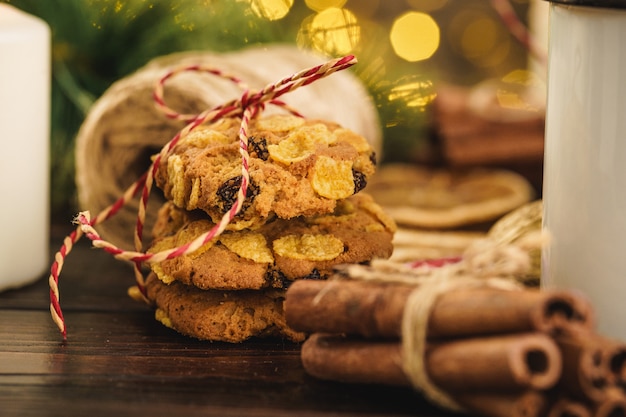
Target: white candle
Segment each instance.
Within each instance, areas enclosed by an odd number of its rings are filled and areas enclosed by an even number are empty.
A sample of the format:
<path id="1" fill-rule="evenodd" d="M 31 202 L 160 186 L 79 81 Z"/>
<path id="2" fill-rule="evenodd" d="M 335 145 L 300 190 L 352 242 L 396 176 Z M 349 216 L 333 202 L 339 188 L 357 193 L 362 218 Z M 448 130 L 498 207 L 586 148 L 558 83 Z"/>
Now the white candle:
<path id="1" fill-rule="evenodd" d="M 49 153 L 50 75 L 50 29 L 43 21 L 6 4 L 0 4 L 0 252 L 0 290 L 17 287 L 31 282 L 41 277 L 49 265 Z"/>

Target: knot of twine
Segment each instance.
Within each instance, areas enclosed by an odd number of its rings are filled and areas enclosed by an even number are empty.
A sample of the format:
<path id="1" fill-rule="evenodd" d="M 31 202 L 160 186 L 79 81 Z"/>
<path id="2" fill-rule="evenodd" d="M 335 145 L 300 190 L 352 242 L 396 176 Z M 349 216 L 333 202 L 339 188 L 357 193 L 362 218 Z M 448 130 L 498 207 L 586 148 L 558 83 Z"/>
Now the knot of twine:
<path id="1" fill-rule="evenodd" d="M 414 388 L 435 404 L 454 411 L 465 410 L 448 393 L 442 390 L 430 380 L 426 367 L 425 355 L 427 346 L 427 331 L 430 314 L 439 296 L 449 291 L 483 287 L 499 288 L 505 290 L 513 290 L 523 288 L 517 279 L 525 275 L 530 268 L 531 262 L 528 250 L 538 245 L 542 245 L 543 239 L 537 239 L 534 235 L 517 244 L 502 245 L 487 239 L 478 240 L 468 247 L 460 258 L 447 260 L 442 263 L 422 263 L 406 264 L 385 260 L 374 260 L 370 266 L 356 265 L 348 265 L 342 271 L 348 278 L 384 282 L 394 282 L 415 285 L 408 298 L 404 307 L 401 328 L 402 358 L 401 367 Z"/>
<path id="2" fill-rule="evenodd" d="M 140 266 L 145 263 L 156 263 L 191 253 L 223 232 L 232 219 L 239 213 L 243 205 L 249 182 L 248 123 L 262 112 L 266 103 L 281 106 L 296 116 L 303 116 L 277 98 L 302 86 L 310 84 L 335 72 L 349 68 L 357 62 L 355 56 L 349 55 L 344 57 L 331 60 L 323 64 L 306 69 L 268 85 L 259 91 L 251 91 L 242 80 L 212 67 L 201 65 L 184 66 L 170 70 L 157 82 L 153 95 L 156 106 L 169 118 L 183 121 L 188 124 L 173 137 L 161 150 L 145 173 L 123 193 L 122 197 L 106 208 L 93 218 L 88 211 L 79 213 L 74 221 L 77 225 L 76 229 L 65 238 L 60 249 L 55 255 L 49 278 L 50 296 L 50 309 L 52 318 L 66 341 L 67 331 L 60 303 L 60 295 L 58 286 L 59 278 L 65 259 L 76 242 L 84 235 L 90 239 L 94 247 L 103 249 L 118 259 L 132 262 L 140 296 L 147 301 L 145 294 L 145 280 Z M 142 252 L 143 230 L 148 202 L 155 175 L 162 161 L 178 142 L 200 125 L 214 122 L 220 119 L 234 117 L 242 118 L 238 136 L 242 178 L 235 202 L 231 208 L 212 229 L 193 240 L 179 247 L 153 253 Z M 181 114 L 167 106 L 164 99 L 164 86 L 167 80 L 176 75 L 188 71 L 200 71 L 221 77 L 234 83 L 244 90 L 242 96 L 198 114 Z M 134 250 L 124 250 L 101 238 L 94 226 L 111 218 L 127 203 L 141 193 L 134 236 Z"/>

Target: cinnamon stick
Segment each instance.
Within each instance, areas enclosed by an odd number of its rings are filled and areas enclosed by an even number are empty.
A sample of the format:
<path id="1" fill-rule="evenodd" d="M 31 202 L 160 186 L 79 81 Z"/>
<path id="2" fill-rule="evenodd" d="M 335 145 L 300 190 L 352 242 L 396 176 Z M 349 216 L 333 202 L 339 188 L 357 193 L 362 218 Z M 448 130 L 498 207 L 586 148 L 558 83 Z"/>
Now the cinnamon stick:
<path id="1" fill-rule="evenodd" d="M 589 332 L 572 331 L 555 338 L 563 359 L 563 374 L 559 386 L 571 396 L 597 403 L 605 400 L 611 387 L 621 388 L 620 383 L 624 370 L 626 359 L 626 345 L 612 340 L 598 334 Z"/>
<path id="2" fill-rule="evenodd" d="M 622 391 L 614 387 L 612 387 L 607 390 L 607 394 L 603 401 L 592 405 L 592 417 L 622 417 L 626 416 L 626 399 Z"/>
<path id="3" fill-rule="evenodd" d="M 557 345 L 549 336 L 539 333 L 523 333 L 511 335 L 461 339 L 435 344 L 428 347 L 426 353 L 426 360 L 428 372 L 433 382 L 449 391 L 458 392 L 469 390 L 494 391 L 515 391 L 528 388 L 537 389 L 547 389 L 555 385 L 561 374 L 561 360 Z"/>
<path id="4" fill-rule="evenodd" d="M 557 381 L 561 372 L 561 362 L 557 346 L 548 336 L 540 333 L 527 333 L 514 335 L 464 339 L 427 345 L 425 360 L 425 369 L 432 383 L 444 391 L 455 394 L 473 392 L 517 392 L 530 389 L 540 390 L 552 387 Z M 302 346 L 301 357 L 304 368 L 310 374 L 321 379 L 353 383 L 379 383 L 395 385 L 408 385 L 409 381 L 402 368 L 401 343 L 390 340 L 367 340 L 318 333 L 311 336 Z"/>
<path id="5" fill-rule="evenodd" d="M 592 417 L 591 410 L 584 404 L 579 401 L 564 397 L 556 400 L 550 407 L 548 412 L 547 417 Z"/>
<path id="6" fill-rule="evenodd" d="M 605 346 L 603 358 L 603 366 L 609 371 L 608 383 L 617 387 L 623 395 L 626 388 L 626 343 L 614 340 L 605 340 Z"/>
<path id="7" fill-rule="evenodd" d="M 526 109 L 505 109 L 495 104 L 495 94 L 490 94 L 491 90 L 470 89 L 457 86 L 441 86 L 438 90 L 437 98 L 433 104 L 433 122 L 446 161 L 455 166 L 468 166 L 511 165 L 543 161 L 545 117 L 543 113 Z M 475 107 L 477 94 L 481 94 L 483 104 L 491 103 L 485 107 Z"/>
<path id="8" fill-rule="evenodd" d="M 548 404 L 548 400 L 545 393 L 534 391 L 527 391 L 520 394 L 474 393 L 456 396 L 456 401 L 466 409 L 485 417 L 540 417 L 544 416 Z M 577 417 L 575 414 L 570 417 Z"/>
<path id="9" fill-rule="evenodd" d="M 592 308 L 588 302 L 574 293 L 563 291 L 542 291 L 527 289 L 510 291 L 492 288 L 481 288 L 447 292 L 441 295 L 434 305 L 428 323 L 428 338 L 453 337 L 535 331 L 557 333 L 571 327 L 592 328 Z M 290 327 L 303 332 L 341 333 L 354 334 L 370 337 L 401 337 L 401 326 L 404 307 L 410 294 L 416 287 L 403 284 L 341 280 L 319 281 L 301 280 L 293 283 L 287 293 L 285 304 L 286 319 Z"/>
<path id="10" fill-rule="evenodd" d="M 301 357 L 302 363 L 307 373 L 320 379 L 350 383 L 379 384 L 403 386 L 407 386 L 411 384 L 402 370 L 402 358 L 401 347 L 398 341 L 386 340 L 373 341 L 369 340 L 348 338 L 338 335 L 328 335 L 316 333 L 310 336 L 303 344 L 301 350 Z"/>

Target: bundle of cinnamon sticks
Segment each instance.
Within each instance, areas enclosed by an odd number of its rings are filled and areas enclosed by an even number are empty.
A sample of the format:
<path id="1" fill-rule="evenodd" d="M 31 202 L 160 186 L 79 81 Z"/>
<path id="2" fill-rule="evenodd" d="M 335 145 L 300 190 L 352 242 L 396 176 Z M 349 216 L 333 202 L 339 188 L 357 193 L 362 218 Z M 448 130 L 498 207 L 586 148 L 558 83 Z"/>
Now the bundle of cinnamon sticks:
<path id="1" fill-rule="evenodd" d="M 545 120 L 545 103 L 533 103 L 530 97 L 518 96 L 525 105 L 508 106 L 500 104 L 499 96 L 509 88 L 496 85 L 491 80 L 470 88 L 451 85 L 441 85 L 437 91 L 437 99 L 433 102 L 431 118 L 434 135 L 434 142 L 444 162 L 450 167 L 498 167 L 510 169 L 524 176 L 540 192 L 542 187 Z"/>
<path id="2" fill-rule="evenodd" d="M 552 291 L 523 288 L 508 289 L 486 286 L 445 291 L 436 298 L 424 322 L 412 326 L 423 326 L 425 341 L 422 353 L 407 351 L 403 339 L 407 334 L 406 320 L 411 319 L 405 310 L 413 292 L 422 290 L 419 285 L 339 278 L 326 281 L 297 280 L 286 293 L 285 310 L 288 324 L 296 330 L 311 333 L 302 348 L 301 358 L 307 373 L 319 378 L 350 383 L 365 383 L 415 386 L 414 378 L 406 364 L 412 355 L 421 354 L 419 361 L 429 387 L 444 394 L 452 402 L 441 406 L 490 417 L 529 417 L 626 416 L 626 344 L 604 338 L 593 329 L 593 308 L 582 295 L 571 291 Z"/>

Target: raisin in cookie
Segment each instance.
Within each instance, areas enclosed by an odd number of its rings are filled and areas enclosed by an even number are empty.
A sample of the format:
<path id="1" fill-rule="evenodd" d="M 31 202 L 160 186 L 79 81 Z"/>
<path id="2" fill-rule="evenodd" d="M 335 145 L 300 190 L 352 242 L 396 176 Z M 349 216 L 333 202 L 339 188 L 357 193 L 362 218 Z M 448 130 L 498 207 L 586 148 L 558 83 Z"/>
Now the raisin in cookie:
<path id="1" fill-rule="evenodd" d="M 373 149 L 363 137 L 336 124 L 317 120 L 309 120 L 290 115 L 276 115 L 252 120 L 249 125 L 248 147 L 250 180 L 242 210 L 228 226 L 232 230 L 254 227 L 276 216 L 285 219 L 333 212 L 338 200 L 347 198 L 364 188 L 368 178 L 375 172 L 375 155 Z M 199 127 L 183 138 L 163 160 L 155 175 L 156 184 L 164 191 L 165 197 L 179 207 L 188 210 L 200 209 L 206 212 L 213 222 L 218 222 L 233 205 L 242 180 L 240 147 L 238 136 L 241 119 L 227 118 L 210 125 Z"/>
<path id="2" fill-rule="evenodd" d="M 146 281 L 147 298 L 155 305 L 155 318 L 166 326 L 182 334 L 204 340 L 231 342 L 236 343 L 254 337 L 279 336 L 295 342 L 303 341 L 305 334 L 292 330 L 287 326 L 283 308 L 283 304 L 285 291 L 273 289 L 262 291 L 206 291 L 180 283 L 165 284 L 150 273 Z"/>
<path id="3" fill-rule="evenodd" d="M 347 263 L 364 263 L 376 258 L 388 258 L 393 251 L 392 242 L 395 224 L 367 194 L 360 193 L 338 202 L 333 213 L 307 217 L 302 216 L 288 220 L 277 218 L 257 228 L 234 231 L 226 231 L 212 241 L 204 245 L 192 253 L 151 265 L 152 270 L 165 283 L 177 281 L 203 289 L 236 290 L 240 289 L 285 288 L 295 279 L 323 279 L 330 275 L 335 265 Z M 162 251 L 183 245 L 211 229 L 214 225 L 204 213 L 198 210 L 191 212 L 181 210 L 168 202 L 160 209 L 158 219 L 153 231 L 155 236 L 150 252 Z"/>

